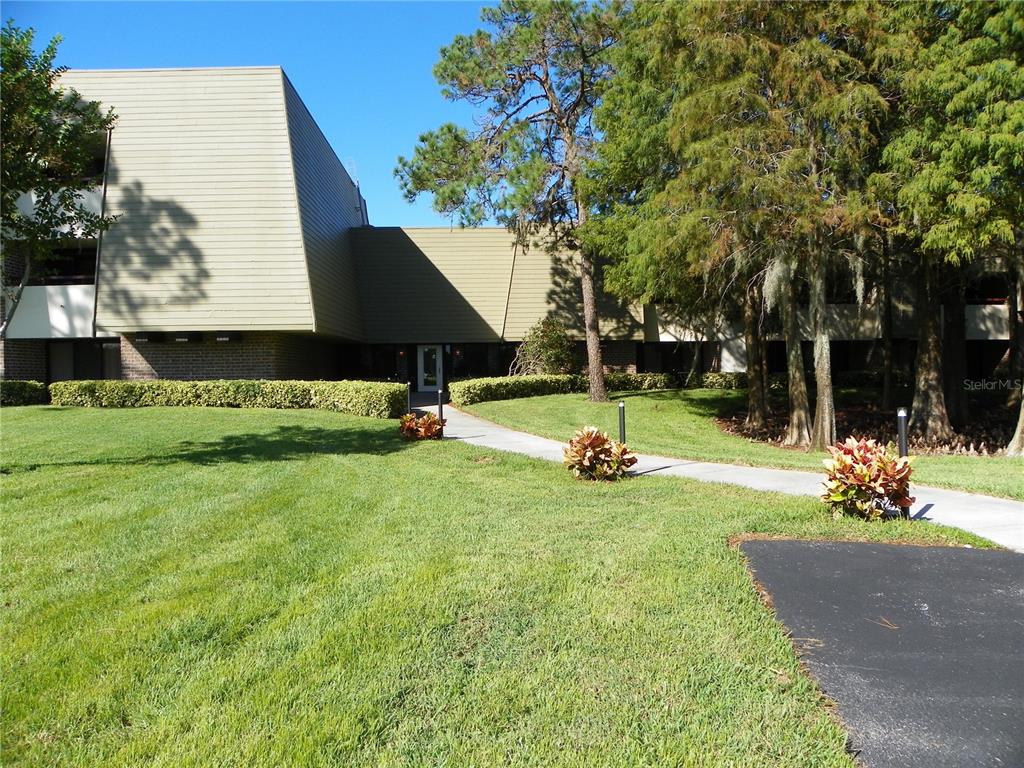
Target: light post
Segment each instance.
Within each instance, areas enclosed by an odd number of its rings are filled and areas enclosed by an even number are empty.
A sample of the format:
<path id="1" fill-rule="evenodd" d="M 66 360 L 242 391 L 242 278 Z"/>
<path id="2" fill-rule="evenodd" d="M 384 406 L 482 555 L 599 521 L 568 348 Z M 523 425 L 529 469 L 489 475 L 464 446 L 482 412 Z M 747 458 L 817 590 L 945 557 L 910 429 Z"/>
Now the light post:
<path id="1" fill-rule="evenodd" d="M 899 457 L 908 457 L 908 413 L 906 407 L 900 407 L 897 410 L 898 443 Z"/>
<path id="2" fill-rule="evenodd" d="M 441 424 L 440 431 L 441 436 L 443 437 L 444 428 L 443 424 L 444 420 L 443 407 L 443 388 L 439 387 L 437 393 L 438 419 Z"/>

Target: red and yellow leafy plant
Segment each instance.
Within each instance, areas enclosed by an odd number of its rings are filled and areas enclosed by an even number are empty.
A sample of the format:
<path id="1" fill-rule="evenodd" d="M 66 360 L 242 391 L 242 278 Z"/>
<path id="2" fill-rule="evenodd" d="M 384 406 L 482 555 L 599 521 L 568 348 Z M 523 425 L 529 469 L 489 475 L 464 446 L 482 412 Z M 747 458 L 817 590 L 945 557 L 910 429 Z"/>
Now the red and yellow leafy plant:
<path id="1" fill-rule="evenodd" d="M 892 445 L 883 445 L 874 440 L 856 439 L 851 437 L 828 449 L 832 457 L 823 462 L 826 468 L 826 478 L 821 498 L 837 517 L 844 514 L 855 515 L 871 520 L 894 516 L 906 516 L 915 499 L 909 495 L 912 470 L 909 458 L 899 457 Z"/>
<path id="2" fill-rule="evenodd" d="M 403 438 L 410 440 L 436 440 L 441 439 L 446 420 L 439 420 L 435 414 L 428 412 L 419 417 L 412 413 L 406 413 L 400 417 L 399 431 Z"/>
<path id="3" fill-rule="evenodd" d="M 628 450 L 625 444 L 610 439 L 608 435 L 594 427 L 587 427 L 577 431 L 563 451 L 565 465 L 577 478 L 593 480 L 615 480 L 623 477 L 628 473 L 628 469 L 637 462 L 637 458 Z"/>

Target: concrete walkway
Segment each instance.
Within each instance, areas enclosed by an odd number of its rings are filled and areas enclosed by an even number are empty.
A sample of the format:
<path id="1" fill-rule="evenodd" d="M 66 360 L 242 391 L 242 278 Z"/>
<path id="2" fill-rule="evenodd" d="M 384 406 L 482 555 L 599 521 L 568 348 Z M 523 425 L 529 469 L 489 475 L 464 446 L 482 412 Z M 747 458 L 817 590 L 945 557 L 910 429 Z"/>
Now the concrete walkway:
<path id="1" fill-rule="evenodd" d="M 912 491 L 917 500 L 911 517 L 961 528 L 1015 551 L 1024 552 L 1024 503 L 965 492 L 915 485 Z M 633 473 L 640 475 L 675 476 L 802 496 L 819 496 L 823 473 L 721 464 L 639 454 Z M 445 438 L 459 440 L 481 447 L 512 452 L 556 462 L 562 462 L 562 444 L 557 441 L 509 429 L 468 414 L 446 404 L 443 412 L 446 419 Z M 436 405 L 422 409 L 436 412 Z"/>

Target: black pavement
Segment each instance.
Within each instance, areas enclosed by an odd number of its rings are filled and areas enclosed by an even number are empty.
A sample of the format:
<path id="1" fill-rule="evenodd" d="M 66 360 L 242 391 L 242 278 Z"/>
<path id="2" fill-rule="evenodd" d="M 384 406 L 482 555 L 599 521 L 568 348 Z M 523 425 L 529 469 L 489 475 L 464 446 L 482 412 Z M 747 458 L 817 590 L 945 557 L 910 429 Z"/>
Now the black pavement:
<path id="1" fill-rule="evenodd" d="M 862 764 L 871 768 L 1024 766 L 1024 554 L 957 548 L 765 540 L 744 542 L 741 546 L 759 583 L 770 596 L 779 619 L 790 631 L 800 656 L 827 696 L 834 700 Z"/>

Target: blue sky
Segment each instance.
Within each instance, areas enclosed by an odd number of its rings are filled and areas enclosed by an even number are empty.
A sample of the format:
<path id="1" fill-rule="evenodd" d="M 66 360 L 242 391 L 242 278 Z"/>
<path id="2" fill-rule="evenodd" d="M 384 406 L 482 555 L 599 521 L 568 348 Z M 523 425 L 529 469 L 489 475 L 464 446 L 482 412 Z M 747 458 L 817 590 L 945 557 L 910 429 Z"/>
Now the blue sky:
<path id="1" fill-rule="evenodd" d="M 282 65 L 343 163 L 360 182 L 372 224 L 416 226 L 450 223 L 432 211 L 429 196 L 410 205 L 402 197 L 392 173 L 398 154 L 410 155 L 419 134 L 446 121 L 469 123 L 472 113 L 466 105 L 444 102 L 432 73 L 440 48 L 457 35 L 478 29 L 480 4 L 475 2 L 180 2 L 176 3 L 152 2 L 4 2 L 3 19 L 13 18 L 18 27 L 35 27 L 40 46 L 58 33 L 64 37 L 57 62 L 73 68 Z"/>

